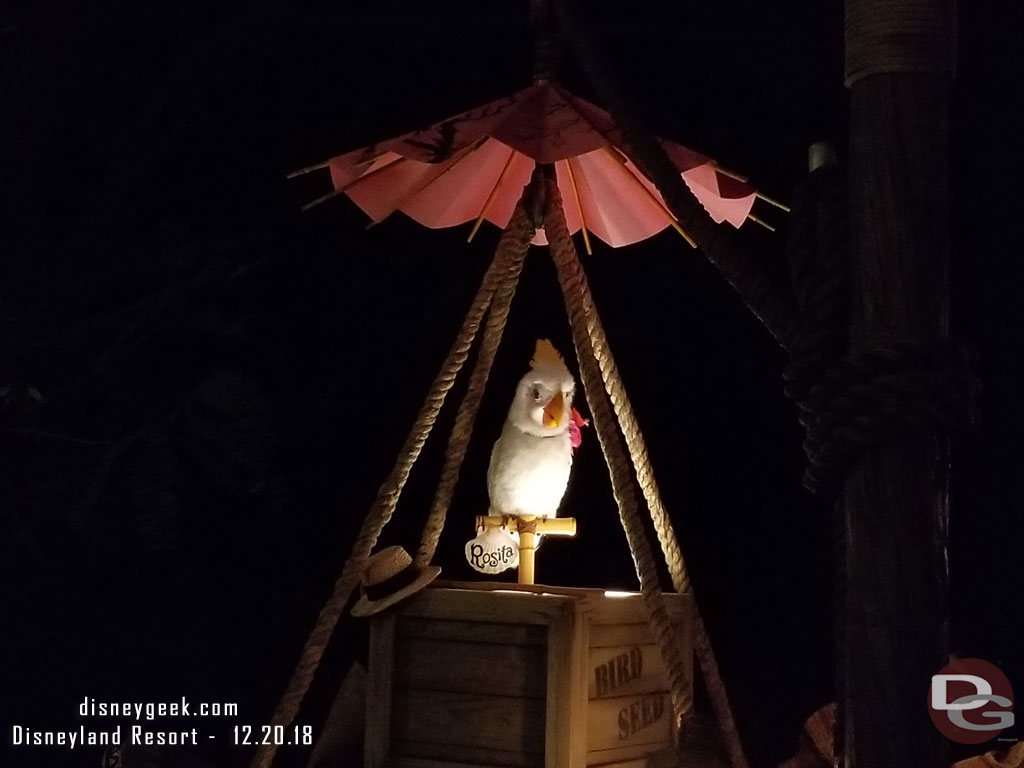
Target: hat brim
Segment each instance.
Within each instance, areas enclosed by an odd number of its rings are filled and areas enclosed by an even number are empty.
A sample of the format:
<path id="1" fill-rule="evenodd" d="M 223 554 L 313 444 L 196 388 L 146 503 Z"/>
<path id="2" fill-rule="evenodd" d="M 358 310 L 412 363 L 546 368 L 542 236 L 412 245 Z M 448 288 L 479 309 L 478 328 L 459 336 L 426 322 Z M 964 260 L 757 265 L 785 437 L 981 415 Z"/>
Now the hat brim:
<path id="1" fill-rule="evenodd" d="M 350 611 L 353 617 L 363 617 L 373 615 L 384 610 L 423 588 L 438 577 L 441 571 L 441 567 L 433 566 L 422 567 L 420 574 L 415 581 L 387 596 L 376 600 L 370 600 L 364 593 Z"/>

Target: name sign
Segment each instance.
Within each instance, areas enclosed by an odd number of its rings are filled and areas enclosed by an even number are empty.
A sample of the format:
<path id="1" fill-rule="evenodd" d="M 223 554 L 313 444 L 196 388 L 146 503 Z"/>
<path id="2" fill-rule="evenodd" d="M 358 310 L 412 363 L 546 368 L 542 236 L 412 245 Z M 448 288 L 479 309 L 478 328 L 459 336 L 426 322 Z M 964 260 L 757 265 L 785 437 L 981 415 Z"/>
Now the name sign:
<path id="1" fill-rule="evenodd" d="M 519 560 L 519 546 L 506 529 L 500 528 L 488 528 L 478 533 L 476 537 L 468 542 L 465 547 L 466 559 L 474 570 L 487 574 L 496 574 L 518 566 Z"/>

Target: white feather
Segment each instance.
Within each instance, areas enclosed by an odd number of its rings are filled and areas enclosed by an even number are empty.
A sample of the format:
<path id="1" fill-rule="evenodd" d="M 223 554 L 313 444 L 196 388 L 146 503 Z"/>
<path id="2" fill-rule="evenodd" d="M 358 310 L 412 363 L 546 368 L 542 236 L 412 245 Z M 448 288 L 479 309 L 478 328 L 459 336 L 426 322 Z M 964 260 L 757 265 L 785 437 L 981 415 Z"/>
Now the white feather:
<path id="1" fill-rule="evenodd" d="M 572 453 L 568 431 L 544 437 L 528 434 L 507 421 L 493 449 L 488 474 L 488 487 L 492 514 L 528 515 L 554 518 L 567 487 L 572 463 Z"/>
<path id="2" fill-rule="evenodd" d="M 532 368 L 519 383 L 501 435 L 493 447 L 487 478 L 492 515 L 533 515 L 543 517 L 555 517 L 567 487 L 572 463 L 572 451 L 568 429 L 575 384 L 570 372 L 547 342 L 543 342 L 554 355 L 541 356 L 539 343 L 537 357 Z M 563 406 L 557 426 L 546 427 L 543 416 L 545 407 L 558 394 L 562 395 Z"/>

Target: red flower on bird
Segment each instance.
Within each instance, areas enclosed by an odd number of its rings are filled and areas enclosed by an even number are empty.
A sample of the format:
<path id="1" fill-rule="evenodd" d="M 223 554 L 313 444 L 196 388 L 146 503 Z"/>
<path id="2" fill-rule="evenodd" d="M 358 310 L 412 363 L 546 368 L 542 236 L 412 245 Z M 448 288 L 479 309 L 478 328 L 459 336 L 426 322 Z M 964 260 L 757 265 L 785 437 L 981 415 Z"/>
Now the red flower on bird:
<path id="1" fill-rule="evenodd" d="M 576 408 L 573 406 L 568 428 L 570 436 L 570 440 L 571 446 L 574 452 L 581 445 L 582 439 L 581 427 L 589 426 L 589 420 L 583 418 Z"/>

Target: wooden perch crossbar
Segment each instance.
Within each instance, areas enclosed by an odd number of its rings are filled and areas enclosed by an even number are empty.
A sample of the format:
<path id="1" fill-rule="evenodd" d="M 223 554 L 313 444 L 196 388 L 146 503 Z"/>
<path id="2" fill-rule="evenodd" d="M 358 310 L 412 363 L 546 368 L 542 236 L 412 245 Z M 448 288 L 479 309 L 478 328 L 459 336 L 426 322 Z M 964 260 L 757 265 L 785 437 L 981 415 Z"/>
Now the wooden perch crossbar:
<path id="1" fill-rule="evenodd" d="M 576 520 L 572 518 L 546 518 L 529 515 L 523 516 L 476 516 L 476 528 L 499 528 L 507 526 L 520 534 L 519 551 L 518 584 L 533 585 L 535 581 L 535 564 L 538 535 L 566 536 L 576 536 Z"/>

